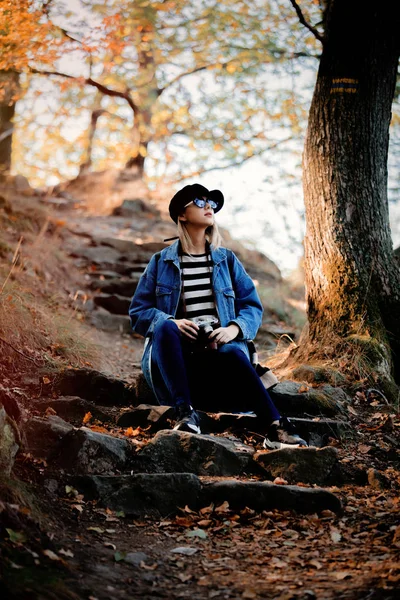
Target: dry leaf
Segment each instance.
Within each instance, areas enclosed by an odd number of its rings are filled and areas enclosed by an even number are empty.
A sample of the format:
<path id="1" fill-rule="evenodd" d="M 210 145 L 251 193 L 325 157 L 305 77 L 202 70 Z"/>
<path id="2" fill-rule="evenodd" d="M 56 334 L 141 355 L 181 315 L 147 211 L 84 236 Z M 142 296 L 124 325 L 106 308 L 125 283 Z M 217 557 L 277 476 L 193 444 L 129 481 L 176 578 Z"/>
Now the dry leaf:
<path id="1" fill-rule="evenodd" d="M 138 426 L 135 430 L 131 427 L 130 427 L 125 430 L 125 435 L 129 437 L 135 437 L 141 434 L 142 433 L 142 429 L 139 427 Z"/>
<path id="2" fill-rule="evenodd" d="M 83 512 L 83 506 L 79 504 L 73 504 L 71 507 L 76 510 L 81 513 Z"/>
<path id="3" fill-rule="evenodd" d="M 309 386 L 305 385 L 301 385 L 301 386 L 298 391 L 298 393 L 305 393 L 309 391 Z"/>
<path id="4" fill-rule="evenodd" d="M 51 406 L 47 407 L 45 412 L 44 415 L 46 416 L 57 415 L 57 413 Z"/>
<path id="5" fill-rule="evenodd" d="M 342 580 L 347 578 L 351 578 L 352 576 L 351 572 L 347 571 L 339 571 L 334 574 L 334 575 L 337 580 Z"/>
<path id="6" fill-rule="evenodd" d="M 60 561 L 61 560 L 59 556 L 51 550 L 49 549 L 47 549 L 43 551 L 44 556 L 45 555 L 52 560 L 56 561 Z"/>
<path id="7" fill-rule="evenodd" d="M 338 529 L 334 528 L 331 528 L 330 532 L 330 536 L 331 538 L 334 543 L 338 543 L 341 539 L 342 537 Z"/>
<path id="8" fill-rule="evenodd" d="M 200 527 L 208 527 L 212 524 L 212 520 L 210 519 L 203 519 L 199 521 L 198 520 L 197 525 Z"/>
<path id="9" fill-rule="evenodd" d="M 88 423 L 92 418 L 92 414 L 89 410 L 84 416 L 82 421 L 84 425 L 85 424 Z"/>
<path id="10" fill-rule="evenodd" d="M 279 485 L 287 485 L 288 483 L 288 481 L 280 477 L 276 477 L 273 482 L 274 484 Z"/>
<path id="11" fill-rule="evenodd" d="M 225 500 L 222 504 L 215 508 L 215 512 L 218 513 L 223 513 L 228 511 L 229 509 L 229 503 L 226 501 Z"/>
<path id="12" fill-rule="evenodd" d="M 59 551 L 59 554 L 61 554 L 67 557 L 73 558 L 74 556 L 74 554 L 69 550 L 64 550 L 62 547 Z"/>

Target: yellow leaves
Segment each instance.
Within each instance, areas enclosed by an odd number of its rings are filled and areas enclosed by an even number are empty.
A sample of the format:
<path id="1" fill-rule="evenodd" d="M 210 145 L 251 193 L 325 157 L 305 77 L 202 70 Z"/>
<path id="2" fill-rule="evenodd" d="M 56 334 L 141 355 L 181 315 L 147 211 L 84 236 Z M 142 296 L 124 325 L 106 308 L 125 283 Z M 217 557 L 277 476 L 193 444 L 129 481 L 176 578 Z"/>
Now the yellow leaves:
<path id="1" fill-rule="evenodd" d="M 231 74 L 232 74 L 238 69 L 237 65 L 233 64 L 234 63 L 229 63 L 226 67 L 226 71 Z"/>

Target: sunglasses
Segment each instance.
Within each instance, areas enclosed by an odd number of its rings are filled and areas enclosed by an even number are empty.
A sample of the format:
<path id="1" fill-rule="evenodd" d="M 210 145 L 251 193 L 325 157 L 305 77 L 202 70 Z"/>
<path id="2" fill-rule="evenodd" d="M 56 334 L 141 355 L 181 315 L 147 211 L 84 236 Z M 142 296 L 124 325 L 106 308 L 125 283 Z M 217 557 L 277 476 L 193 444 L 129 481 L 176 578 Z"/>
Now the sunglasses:
<path id="1" fill-rule="evenodd" d="M 185 206 L 185 207 L 192 203 L 193 202 L 196 206 L 200 208 L 204 208 L 207 203 L 214 211 L 218 206 L 218 204 L 214 201 L 210 199 L 205 199 L 207 200 L 196 198 L 195 198 Z"/>

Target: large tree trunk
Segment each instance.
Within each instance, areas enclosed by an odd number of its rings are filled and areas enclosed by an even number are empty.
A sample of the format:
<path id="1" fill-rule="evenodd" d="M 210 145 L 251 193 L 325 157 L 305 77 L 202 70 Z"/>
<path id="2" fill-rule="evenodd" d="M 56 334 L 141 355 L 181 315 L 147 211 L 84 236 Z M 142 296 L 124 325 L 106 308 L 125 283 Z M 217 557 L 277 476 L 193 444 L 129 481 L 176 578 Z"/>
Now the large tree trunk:
<path id="1" fill-rule="evenodd" d="M 306 213 L 305 262 L 308 329 L 303 332 L 301 341 L 316 344 L 325 343 L 333 337 L 357 335 L 371 336 L 388 349 L 389 372 L 393 358 L 396 378 L 400 377 L 400 271 L 394 256 L 389 222 L 387 192 L 387 164 L 390 120 L 400 49 L 399 0 L 384 0 L 368 3 L 361 0 L 329 0 L 325 15 L 325 41 L 310 111 L 303 160 L 303 178 Z"/>
<path id="2" fill-rule="evenodd" d="M 12 142 L 13 124 L 13 120 L 15 112 L 16 101 L 19 91 L 19 74 L 16 72 L 0 70 L 0 174 L 7 173 L 11 167 Z"/>

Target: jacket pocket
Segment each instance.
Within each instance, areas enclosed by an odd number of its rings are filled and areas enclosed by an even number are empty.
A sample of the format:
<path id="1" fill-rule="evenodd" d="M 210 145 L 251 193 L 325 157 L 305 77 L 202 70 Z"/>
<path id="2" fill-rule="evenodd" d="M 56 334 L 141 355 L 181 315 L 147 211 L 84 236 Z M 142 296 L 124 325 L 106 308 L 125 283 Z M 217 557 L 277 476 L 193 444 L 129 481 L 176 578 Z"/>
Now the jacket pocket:
<path id="1" fill-rule="evenodd" d="M 172 293 L 172 289 L 164 285 L 157 285 L 156 288 L 156 296 L 160 296 L 171 295 Z"/>

